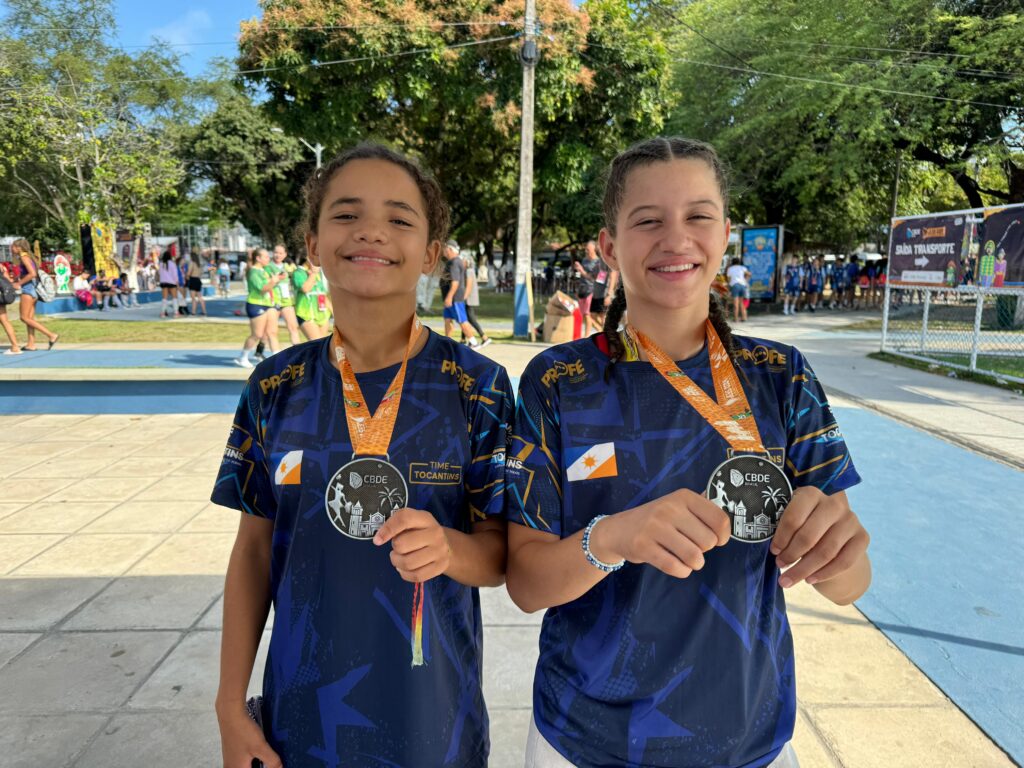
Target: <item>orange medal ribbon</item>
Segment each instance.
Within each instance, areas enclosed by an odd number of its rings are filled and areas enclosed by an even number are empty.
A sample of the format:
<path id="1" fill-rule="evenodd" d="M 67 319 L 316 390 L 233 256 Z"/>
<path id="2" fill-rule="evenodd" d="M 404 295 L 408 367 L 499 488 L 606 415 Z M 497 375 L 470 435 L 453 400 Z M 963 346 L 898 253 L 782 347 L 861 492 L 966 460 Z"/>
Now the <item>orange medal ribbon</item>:
<path id="1" fill-rule="evenodd" d="M 410 335 L 401 366 L 375 412 L 371 416 L 353 369 L 344 351 L 344 343 L 340 330 L 335 326 L 333 339 L 335 354 L 343 384 L 343 402 L 354 455 L 386 456 L 398 414 L 409 358 L 413 347 L 422 329 L 419 319 L 414 315 L 411 326 Z"/>
<path id="2" fill-rule="evenodd" d="M 674 389 L 738 452 L 766 453 L 754 418 L 747 399 L 729 355 L 710 321 L 706 321 L 705 327 L 709 358 L 716 395 L 716 400 L 710 397 L 678 367 L 674 361 L 652 340 L 640 331 L 627 324 L 626 333 L 630 341 L 645 351 L 651 363 Z"/>

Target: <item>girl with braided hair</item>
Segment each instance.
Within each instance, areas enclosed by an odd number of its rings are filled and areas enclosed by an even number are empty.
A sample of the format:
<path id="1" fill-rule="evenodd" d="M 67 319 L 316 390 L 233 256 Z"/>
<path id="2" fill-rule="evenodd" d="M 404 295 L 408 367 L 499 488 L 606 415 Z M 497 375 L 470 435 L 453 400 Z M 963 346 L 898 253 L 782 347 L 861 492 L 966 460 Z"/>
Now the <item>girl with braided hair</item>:
<path id="1" fill-rule="evenodd" d="M 602 333 L 543 351 L 523 373 L 506 468 L 509 545 L 507 587 L 512 599 L 527 612 L 545 609 L 526 766 L 796 767 L 791 744 L 796 708 L 792 638 L 786 616 L 784 590 L 804 580 L 836 604 L 857 600 L 871 581 L 866 534 L 843 493 L 860 480 L 820 385 L 802 355 L 793 347 L 732 334 L 719 299 L 711 294 L 729 241 L 728 190 L 723 165 L 712 147 L 686 138 L 655 138 L 630 147 L 612 162 L 605 193 L 601 252 L 621 279 Z"/>

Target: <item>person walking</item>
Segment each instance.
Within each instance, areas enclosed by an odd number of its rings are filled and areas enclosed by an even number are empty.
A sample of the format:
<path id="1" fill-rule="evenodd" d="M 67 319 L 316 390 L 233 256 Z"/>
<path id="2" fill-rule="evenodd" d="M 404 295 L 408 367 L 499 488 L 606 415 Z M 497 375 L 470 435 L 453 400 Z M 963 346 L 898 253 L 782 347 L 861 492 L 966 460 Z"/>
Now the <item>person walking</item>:
<path id="1" fill-rule="evenodd" d="M 16 256 L 20 262 L 21 274 L 15 285 L 21 288 L 20 308 L 20 319 L 25 324 L 27 331 L 27 341 L 23 348 L 24 351 L 36 351 L 36 332 L 43 333 L 49 340 L 48 349 L 52 349 L 59 339 L 59 335 L 51 331 L 36 319 L 36 306 L 38 299 L 36 284 L 39 278 L 39 267 L 32 255 L 31 246 L 26 239 L 20 238 L 11 245 L 12 254 Z"/>
<path id="2" fill-rule="evenodd" d="M 283 271 L 285 277 L 276 284 L 275 295 L 275 305 L 278 313 L 285 321 L 291 345 L 300 344 L 299 325 L 295 310 L 295 296 L 291 282 L 291 276 L 295 269 L 294 265 L 288 257 L 287 250 L 283 244 L 278 244 L 274 247 L 272 260 L 266 267 L 268 274 L 273 275 Z M 275 323 L 274 329 L 276 333 L 277 327 Z"/>
<path id="3" fill-rule="evenodd" d="M 784 305 L 783 314 L 792 316 L 796 311 L 796 307 L 800 292 L 801 273 L 796 257 L 791 254 L 787 259 L 783 274 L 784 290 Z"/>
<path id="4" fill-rule="evenodd" d="M 201 310 L 204 317 L 208 316 L 207 309 L 203 295 L 203 286 L 202 282 L 203 266 L 201 262 L 199 254 L 193 252 L 188 263 L 187 274 L 187 285 L 191 298 L 191 315 L 197 315 L 197 305 Z"/>
<path id="5" fill-rule="evenodd" d="M 476 332 L 480 339 L 480 348 L 490 344 L 492 340 L 487 336 L 480 324 L 475 311 L 480 305 L 479 288 L 476 263 L 473 256 L 460 256 L 464 263 L 467 287 L 465 297 L 466 316 L 468 322 Z M 467 338 L 463 332 L 463 341 Z"/>
<path id="6" fill-rule="evenodd" d="M 441 285 L 441 289 L 444 300 L 443 316 L 446 336 L 451 337 L 453 325 L 459 326 L 470 347 L 479 346 L 475 331 L 468 321 L 465 303 L 466 267 L 460 256 L 460 249 L 457 241 L 451 239 L 446 242 L 444 253 L 445 262 Z"/>
<path id="7" fill-rule="evenodd" d="M 2 326 L 10 342 L 9 350 L 5 350 L 4 355 L 17 355 L 22 353 L 15 331 L 8 316 L 7 309 L 8 303 L 5 304 L 4 297 L 0 297 L 0 326 Z M 15 282 L 12 277 L 7 267 L 6 263 L 0 262 L 0 277 L 7 282 L 10 286 L 7 292 L 10 296 L 12 305 L 17 299 L 13 296 Z"/>
<path id="8" fill-rule="evenodd" d="M 252 262 L 247 271 L 247 279 L 248 295 L 246 305 L 246 313 L 250 323 L 250 333 L 245 341 L 239 358 L 234 359 L 234 364 L 244 368 L 254 368 L 250 356 L 260 341 L 266 339 L 272 354 L 279 350 L 278 333 L 278 317 L 275 294 L 278 283 L 287 277 L 282 269 L 270 274 L 267 268 L 271 261 L 269 252 L 259 247 L 252 252 Z"/>
<path id="9" fill-rule="evenodd" d="M 308 340 L 320 339 L 328 335 L 330 323 L 333 311 L 327 286 L 323 271 L 309 260 L 308 256 L 302 256 L 298 266 L 292 274 L 292 280 L 296 298 L 295 311 L 301 330 Z"/>

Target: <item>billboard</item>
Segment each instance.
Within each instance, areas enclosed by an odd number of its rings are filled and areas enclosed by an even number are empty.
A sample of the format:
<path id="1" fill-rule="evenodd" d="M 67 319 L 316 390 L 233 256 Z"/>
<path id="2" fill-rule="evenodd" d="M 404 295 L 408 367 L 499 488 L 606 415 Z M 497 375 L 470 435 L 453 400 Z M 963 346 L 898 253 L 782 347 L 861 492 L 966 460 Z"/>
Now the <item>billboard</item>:
<path id="1" fill-rule="evenodd" d="M 779 255 L 783 245 L 782 226 L 744 228 L 741 233 L 742 255 L 742 264 L 751 272 L 750 287 L 750 299 L 774 300 L 776 289 L 776 276 Z"/>
<path id="2" fill-rule="evenodd" d="M 976 274 L 977 284 L 982 287 L 1024 286 L 1024 220 L 1024 206 L 1007 207 L 986 209 L 979 236 L 980 244 Z"/>
<path id="3" fill-rule="evenodd" d="M 890 236 L 888 281 L 893 285 L 908 284 L 931 285 L 958 285 L 963 275 L 963 262 L 969 250 L 972 232 L 972 222 L 968 212 L 955 213 L 893 220 Z"/>

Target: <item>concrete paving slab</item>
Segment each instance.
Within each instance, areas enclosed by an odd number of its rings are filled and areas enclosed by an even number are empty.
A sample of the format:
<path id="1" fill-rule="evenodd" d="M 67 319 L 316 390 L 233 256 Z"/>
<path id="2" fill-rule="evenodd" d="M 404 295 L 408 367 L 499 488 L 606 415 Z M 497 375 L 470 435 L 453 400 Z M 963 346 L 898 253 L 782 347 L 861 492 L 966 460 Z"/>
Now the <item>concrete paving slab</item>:
<path id="1" fill-rule="evenodd" d="M 181 528 L 181 533 L 236 533 L 239 527 L 239 518 L 242 513 L 209 503 L 196 515 Z"/>
<path id="2" fill-rule="evenodd" d="M 69 620 L 61 629 L 70 631 L 87 630 L 189 629 L 223 590 L 223 576 L 176 576 L 123 577 L 114 581 L 111 585 Z"/>
<path id="3" fill-rule="evenodd" d="M 481 613 L 485 625 L 490 627 L 521 626 L 539 627 L 543 619 L 544 612 L 540 611 L 530 614 L 526 614 L 517 607 L 509 596 L 506 588 L 502 586 L 497 588 L 480 588 Z"/>
<path id="4" fill-rule="evenodd" d="M 489 707 L 500 708 L 510 708 L 530 706 L 532 702 L 532 686 L 538 650 L 539 627 L 522 626 L 491 627 L 484 623 L 484 696 Z"/>
<path id="5" fill-rule="evenodd" d="M 140 501 L 208 501 L 212 489 L 213 477 L 210 478 L 210 483 L 185 481 L 179 477 L 168 477 L 154 483 L 138 494 L 135 498 Z"/>
<path id="6" fill-rule="evenodd" d="M 183 457 L 171 457 L 161 456 L 157 458 L 143 454 L 124 458 L 112 464 L 109 461 L 105 462 L 104 475 L 114 477 L 122 476 L 133 477 L 141 477 L 151 475 L 157 466 L 161 472 L 172 471 L 187 463 L 187 459 Z"/>
<path id="7" fill-rule="evenodd" d="M 874 708 L 814 708 L 809 711 L 813 721 L 843 765 L 853 768 L 972 768 L 1009 768 L 1015 764 L 978 729 L 971 727 L 966 717 L 953 704 L 931 708 L 878 707 Z"/>
<path id="8" fill-rule="evenodd" d="M 55 477 L 64 478 L 83 479 L 93 477 L 107 468 L 108 462 L 102 459 L 83 457 L 59 457 L 35 463 L 18 472 L 18 477 L 28 480 L 48 480 Z"/>
<path id="9" fill-rule="evenodd" d="M 134 576 L 159 575 L 213 575 L 223 578 L 235 538 L 234 534 L 181 533 L 172 535 L 160 546 L 134 566 L 128 573 Z"/>
<path id="10" fill-rule="evenodd" d="M 0 633 L 0 669 L 42 635 L 35 633 L 20 632 L 18 633 Z"/>
<path id="11" fill-rule="evenodd" d="M 134 456 L 145 449 L 149 449 L 150 445 L 137 438 L 132 441 L 115 442 L 107 441 L 100 441 L 96 442 L 82 441 L 78 447 L 73 449 L 65 455 L 70 456 L 83 454 L 88 456 L 106 460 L 112 464 L 128 456 Z"/>
<path id="12" fill-rule="evenodd" d="M 25 579 L 7 578 L 0 581 L 0 631 L 25 630 L 49 630 L 57 625 L 84 603 L 104 589 L 109 583 L 110 579 L 96 578 L 56 579 L 52 578 L 35 578 Z"/>
<path id="13" fill-rule="evenodd" d="M 870 626 L 824 625 L 802 625 L 794 635 L 798 700 L 806 705 L 843 703 L 863 705 L 871 704 L 934 705 L 946 700 L 944 695 L 918 671 L 908 659 L 887 639 Z"/>
<path id="14" fill-rule="evenodd" d="M 802 707 L 798 711 L 792 742 L 793 747 L 796 752 L 801 768 L 843 768 L 831 752 Z"/>
<path id="15" fill-rule="evenodd" d="M 73 481 L 69 479 L 54 479 L 45 482 L 23 483 L 5 483 L 4 497 L 7 502 L 17 502 L 32 503 L 48 497 L 71 485 Z"/>
<path id="16" fill-rule="evenodd" d="M 21 502 L 0 502 L 0 520 L 2 520 L 14 513 L 26 507 L 26 504 Z"/>
<path id="17" fill-rule="evenodd" d="M 68 538 L 34 558 L 13 572 L 14 576 L 120 576 L 162 541 L 166 536 L 155 534 L 80 534 Z"/>
<path id="18" fill-rule="evenodd" d="M 47 497 L 48 501 L 56 502 L 67 501 L 75 502 L 79 501 L 120 502 L 132 497 L 159 481 L 156 476 L 140 477 L 109 477 L 105 476 L 81 479 L 68 483 Z"/>
<path id="19" fill-rule="evenodd" d="M 15 569 L 58 543 L 66 537 L 60 535 L 11 534 L 13 535 L 0 535 L 0 575 L 9 573 Z"/>
<path id="20" fill-rule="evenodd" d="M 46 500 L 30 505 L 0 521 L 0 533 L 55 533 L 70 534 L 80 529 L 110 510 L 115 506 L 115 502 L 53 502 Z"/>
<path id="21" fill-rule="evenodd" d="M 814 624 L 849 624 L 870 628 L 870 624 L 854 606 L 838 606 L 820 594 L 812 587 L 803 582 L 785 591 L 787 615 L 791 625 Z"/>
<path id="22" fill-rule="evenodd" d="M 212 713 L 161 712 L 157 713 L 129 713 L 119 715 L 103 728 L 86 751 L 75 763 L 75 768 L 110 768 L 114 766 L 145 766 L 149 768 L 179 768 L 183 766 L 220 766 L 220 741 L 218 724 Z"/>
<path id="23" fill-rule="evenodd" d="M 172 533 L 194 518 L 204 506 L 202 502 L 194 501 L 143 501 L 132 499 L 121 504 L 96 519 L 83 529 L 81 533 Z"/>
<path id="24" fill-rule="evenodd" d="M 127 704 L 131 710 L 154 709 L 203 712 L 213 718 L 214 702 L 219 682 L 219 659 L 221 634 L 217 631 L 194 631 L 189 633 L 152 675 Z M 270 637 L 269 631 L 263 633 L 247 695 L 257 695 L 261 690 L 263 673 Z"/>
<path id="25" fill-rule="evenodd" d="M 220 630 L 223 625 L 223 593 L 219 599 L 206 611 L 201 619 L 196 626 L 196 629 L 207 630 L 211 629 Z M 266 628 L 272 627 L 272 622 L 270 617 L 268 617 Z"/>
<path id="26" fill-rule="evenodd" d="M 532 715 L 530 708 L 503 709 L 495 708 L 488 702 L 490 725 L 491 750 L 488 764 L 489 768 L 523 768 L 526 744 Z"/>
<path id="27" fill-rule="evenodd" d="M 106 715 L 66 714 L 59 718 L 40 716 L 0 716 L 0 754 L 4 755 L 5 768 L 45 768 L 67 765 L 75 755 L 79 753 L 89 740 L 110 718 Z"/>
<path id="28" fill-rule="evenodd" d="M 138 632 L 66 633 L 62 632 L 46 636 L 26 652 L 0 670 L 0 689 L 5 693 L 0 699 L 0 714 L 51 714 L 81 711 L 112 713 L 126 701 L 132 693 L 180 638 L 180 634 L 173 632 Z"/>

